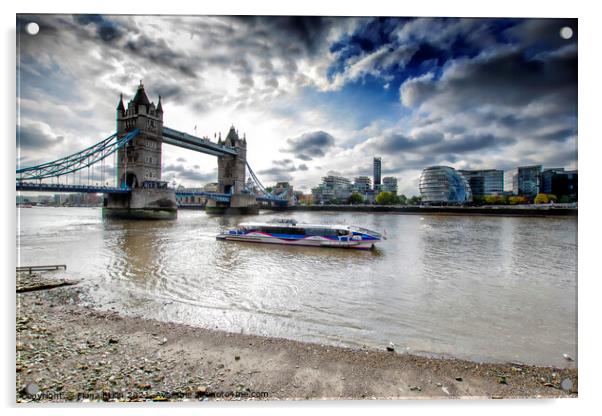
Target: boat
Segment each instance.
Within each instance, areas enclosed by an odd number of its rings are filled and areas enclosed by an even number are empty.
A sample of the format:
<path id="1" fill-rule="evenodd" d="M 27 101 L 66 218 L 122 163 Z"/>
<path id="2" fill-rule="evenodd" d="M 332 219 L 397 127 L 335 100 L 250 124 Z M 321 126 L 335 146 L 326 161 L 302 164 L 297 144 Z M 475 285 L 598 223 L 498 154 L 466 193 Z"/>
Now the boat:
<path id="1" fill-rule="evenodd" d="M 219 240 L 253 242 L 300 246 L 329 247 L 369 250 L 375 248 L 375 244 L 380 241 L 386 239 L 382 234 L 375 231 L 359 227 L 346 225 L 332 225 L 299 223 L 293 219 L 275 219 L 268 222 L 241 222 L 236 229 L 226 230 L 215 237 Z"/>

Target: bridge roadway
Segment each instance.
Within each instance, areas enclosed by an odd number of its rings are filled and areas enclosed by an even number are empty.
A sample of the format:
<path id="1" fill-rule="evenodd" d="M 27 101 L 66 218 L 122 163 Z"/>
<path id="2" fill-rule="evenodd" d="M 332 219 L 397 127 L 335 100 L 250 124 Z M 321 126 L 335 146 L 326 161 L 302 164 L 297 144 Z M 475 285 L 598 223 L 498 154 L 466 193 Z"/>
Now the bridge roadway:
<path id="1" fill-rule="evenodd" d="M 200 196 L 222 202 L 230 202 L 231 194 L 225 194 L 212 192 L 198 191 L 180 191 L 176 190 L 176 197 Z"/>
<path id="2" fill-rule="evenodd" d="M 212 192 L 200 191 L 180 191 L 176 190 L 176 196 L 201 196 L 218 201 L 225 202 L 229 202 L 231 195 Z M 285 205 L 289 202 L 287 200 L 281 197 L 272 195 L 255 195 L 257 201 L 264 202 L 269 202 L 276 203 L 280 205 Z"/>
<path id="3" fill-rule="evenodd" d="M 87 193 L 103 193 L 126 194 L 131 192 L 131 188 L 127 187 L 115 187 L 94 185 L 68 184 L 53 184 L 16 181 L 16 191 L 29 191 L 62 192 Z"/>
<path id="4" fill-rule="evenodd" d="M 16 181 L 16 191 L 58 192 L 61 193 L 83 193 L 126 194 L 131 192 L 131 188 L 127 187 L 117 187 L 93 185 L 67 184 L 55 184 L 28 182 Z M 176 196 L 200 196 L 222 202 L 229 202 L 232 195 L 213 192 L 197 191 L 181 191 L 175 190 Z M 273 202 L 282 205 L 287 203 L 286 199 L 281 198 L 277 196 L 269 195 L 271 196 L 256 196 L 257 201 L 264 202 Z"/>
<path id="5" fill-rule="evenodd" d="M 16 181 L 16 191 L 29 191 L 62 192 L 87 193 L 105 193 L 126 194 L 131 192 L 131 187 L 117 187 L 93 185 L 67 184 L 54 184 Z M 176 196 L 202 196 L 224 202 L 229 202 L 231 195 L 212 192 L 204 192 L 200 191 L 196 192 L 182 191 L 175 190 Z"/>

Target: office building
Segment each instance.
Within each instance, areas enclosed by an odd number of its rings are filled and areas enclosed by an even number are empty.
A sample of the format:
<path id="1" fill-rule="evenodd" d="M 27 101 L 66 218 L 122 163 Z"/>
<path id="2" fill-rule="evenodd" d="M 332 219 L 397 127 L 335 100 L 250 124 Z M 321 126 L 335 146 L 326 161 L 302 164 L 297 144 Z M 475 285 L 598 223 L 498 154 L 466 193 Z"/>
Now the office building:
<path id="1" fill-rule="evenodd" d="M 373 162 L 373 178 L 374 190 L 380 189 L 381 181 L 382 161 L 380 157 L 374 157 Z"/>
<path id="2" fill-rule="evenodd" d="M 358 192 L 362 194 L 364 194 L 372 190 L 372 183 L 370 177 L 366 176 L 360 176 L 355 178 L 353 186 L 353 191 Z"/>
<path id="3" fill-rule="evenodd" d="M 349 179 L 343 177 L 332 175 L 330 175 L 322 178 L 322 183 L 317 187 L 312 189 L 312 192 L 314 203 L 343 202 L 348 199 L 352 192 L 352 185 Z"/>
<path id="4" fill-rule="evenodd" d="M 423 170 L 420 177 L 419 189 L 422 199 L 422 203 L 429 204 L 439 204 L 443 205 L 452 204 L 464 204 L 472 201 L 472 196 L 470 186 L 464 176 L 451 167 L 445 166 L 432 166 Z"/>
<path id="5" fill-rule="evenodd" d="M 549 194 L 553 193 L 552 190 L 552 180 L 555 175 L 559 173 L 565 173 L 564 168 L 545 168 L 541 174 L 540 181 L 540 192 L 542 193 Z"/>
<path id="6" fill-rule="evenodd" d="M 533 165 L 531 166 L 523 166 L 517 168 L 513 176 L 513 193 L 516 195 L 526 196 L 532 199 L 539 193 L 540 185 L 540 181 L 542 170 L 542 165 Z"/>
<path id="7" fill-rule="evenodd" d="M 396 195 L 398 190 L 397 183 L 397 179 L 394 177 L 384 177 L 382 180 L 382 191 L 390 192 Z"/>
<path id="8" fill-rule="evenodd" d="M 568 171 L 558 172 L 551 177 L 551 193 L 555 195 L 560 202 L 561 198 L 567 202 L 577 202 L 578 198 L 578 172 L 576 171 Z"/>
<path id="9" fill-rule="evenodd" d="M 490 169 L 486 170 L 458 170 L 466 179 L 470 186 L 473 197 L 477 196 L 496 195 L 502 194 L 504 190 L 504 174 L 503 170 Z"/>

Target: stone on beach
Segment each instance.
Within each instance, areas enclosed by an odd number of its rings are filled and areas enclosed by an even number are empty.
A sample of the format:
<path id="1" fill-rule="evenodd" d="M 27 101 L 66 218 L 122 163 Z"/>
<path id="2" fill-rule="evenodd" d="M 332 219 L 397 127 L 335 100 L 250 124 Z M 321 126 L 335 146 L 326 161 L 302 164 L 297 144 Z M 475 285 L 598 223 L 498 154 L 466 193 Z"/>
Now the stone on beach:
<path id="1" fill-rule="evenodd" d="M 268 392 L 267 396 L 259 399 L 373 398 L 412 397 L 451 398 L 479 395 L 483 396 L 524 397 L 535 395 L 546 397 L 576 397 L 577 368 L 563 368 L 525 367 L 525 371 L 515 371 L 510 364 L 474 363 L 462 360 L 431 358 L 408 354 L 393 354 L 382 349 L 357 349 L 296 342 L 290 340 L 235 334 L 121 315 L 111 312 L 100 311 L 78 305 L 77 299 L 82 288 L 72 286 L 44 292 L 36 291 L 17 295 L 20 306 L 17 318 L 17 402 L 32 401 L 21 389 L 28 383 L 36 383 L 44 393 L 66 392 L 63 397 L 68 401 L 115 401 L 218 400 L 212 393 L 221 391 Z M 127 392 L 133 395 L 119 399 L 103 398 L 102 391 Z M 512 373 L 512 383 L 500 386 L 499 377 Z M 558 387 L 565 378 L 574 384 L 566 390 Z M 183 392 L 182 397 L 166 395 L 165 392 Z M 169 334 L 169 345 L 166 337 L 151 336 Z M 449 383 L 456 378 L 465 383 Z M 458 374 L 467 374 L 464 381 Z M 407 388 L 400 388 L 400 379 Z M 255 400 L 250 396 L 242 400 Z"/>

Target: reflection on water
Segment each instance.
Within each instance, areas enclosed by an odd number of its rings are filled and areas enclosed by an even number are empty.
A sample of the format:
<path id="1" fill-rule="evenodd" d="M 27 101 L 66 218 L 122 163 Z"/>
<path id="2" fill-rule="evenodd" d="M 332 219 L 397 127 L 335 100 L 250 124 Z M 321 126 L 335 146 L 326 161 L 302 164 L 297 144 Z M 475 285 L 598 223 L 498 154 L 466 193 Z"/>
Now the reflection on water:
<path id="1" fill-rule="evenodd" d="M 276 216 L 293 217 L 292 213 L 267 213 L 251 217 L 208 216 L 199 211 L 180 211 L 177 221 L 135 221 L 103 220 L 99 209 L 77 208 L 34 208 L 21 210 L 20 235 L 20 264 L 62 263 L 89 288 L 91 304 L 103 308 L 115 308 L 125 313 L 225 330 L 328 343 L 382 347 L 390 341 L 409 351 L 452 355 L 465 358 L 564 366 L 563 353 L 576 356 L 576 220 L 568 218 L 535 218 L 459 216 L 424 216 L 358 213 L 295 213 L 294 217 L 303 222 L 353 224 L 388 233 L 388 239 L 372 252 L 306 247 L 297 247 L 216 241 L 215 234 L 242 221 L 263 220 Z"/>

